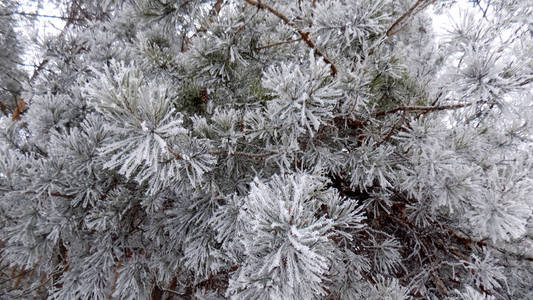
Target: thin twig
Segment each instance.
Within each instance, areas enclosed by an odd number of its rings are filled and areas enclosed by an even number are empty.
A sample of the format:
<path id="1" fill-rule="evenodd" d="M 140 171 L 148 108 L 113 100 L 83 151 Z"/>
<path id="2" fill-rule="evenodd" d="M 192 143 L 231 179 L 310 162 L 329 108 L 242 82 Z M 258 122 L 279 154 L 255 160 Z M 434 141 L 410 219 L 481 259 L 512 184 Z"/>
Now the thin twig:
<path id="1" fill-rule="evenodd" d="M 315 43 L 309 38 L 309 33 L 303 31 L 299 28 L 293 23 L 283 14 L 270 6 L 261 2 L 261 0 L 256 1 L 252 0 L 243 0 L 251 5 L 255 6 L 260 9 L 263 9 L 268 11 L 282 20 L 286 24 L 294 28 L 296 32 L 300 35 L 302 40 L 312 49 L 314 50 L 315 54 L 323 58 L 324 62 L 330 65 L 331 73 L 332 76 L 335 77 L 337 72 L 336 66 L 330 61 L 328 57 L 324 54 L 317 48 Z"/>
<path id="2" fill-rule="evenodd" d="M 411 21 L 414 16 L 423 10 L 437 0 L 419 0 L 412 6 L 392 24 L 385 34 L 389 37 L 394 35 L 400 31 Z"/>

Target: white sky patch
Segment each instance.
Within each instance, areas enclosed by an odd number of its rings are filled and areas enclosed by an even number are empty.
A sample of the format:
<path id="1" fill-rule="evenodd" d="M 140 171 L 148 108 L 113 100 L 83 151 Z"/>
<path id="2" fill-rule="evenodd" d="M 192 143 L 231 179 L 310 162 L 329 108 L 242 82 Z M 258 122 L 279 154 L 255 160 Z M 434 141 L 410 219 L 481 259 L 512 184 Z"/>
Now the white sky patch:
<path id="1" fill-rule="evenodd" d="M 39 65 L 42 59 L 42 55 L 38 45 L 48 36 L 58 35 L 63 29 L 65 24 L 65 20 L 56 17 L 61 17 L 61 10 L 47 1 L 43 1 L 42 6 L 38 7 L 37 3 L 31 2 L 20 6 L 19 11 L 25 13 L 38 15 L 35 18 L 35 23 L 24 21 L 24 17 L 20 18 L 23 22 L 19 23 L 19 31 L 22 36 L 22 40 L 27 41 L 25 53 L 23 57 L 25 65 L 23 67 L 29 74 L 33 73 L 34 69 Z"/>
<path id="2" fill-rule="evenodd" d="M 483 14 L 479 8 L 474 6 L 470 3 L 464 2 L 459 2 L 452 6 L 451 8 L 442 10 L 442 13 L 438 14 L 434 12 L 431 13 L 433 23 L 433 27 L 436 39 L 436 43 L 439 44 L 441 40 L 446 38 L 446 36 L 453 28 L 455 24 L 460 24 L 462 18 L 466 15 L 472 14 L 479 18 L 483 18 Z"/>

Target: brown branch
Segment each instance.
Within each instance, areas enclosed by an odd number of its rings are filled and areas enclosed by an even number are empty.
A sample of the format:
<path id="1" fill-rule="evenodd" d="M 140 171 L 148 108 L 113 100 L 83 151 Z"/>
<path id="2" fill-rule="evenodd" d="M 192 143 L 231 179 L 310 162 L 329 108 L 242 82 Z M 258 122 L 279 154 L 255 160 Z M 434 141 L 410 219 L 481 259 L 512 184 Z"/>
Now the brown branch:
<path id="1" fill-rule="evenodd" d="M 445 285 L 442 281 L 438 275 L 435 271 L 431 271 L 430 274 L 432 275 L 433 279 L 433 281 L 439 290 L 441 294 L 445 295 L 446 296 L 450 296 L 450 292 L 448 290 L 445 286 Z"/>
<path id="2" fill-rule="evenodd" d="M 478 103 L 478 102 L 467 103 L 461 104 L 448 105 L 434 106 L 406 106 L 400 107 L 386 111 L 379 112 L 374 115 L 376 117 L 399 112 L 402 112 L 402 116 L 400 121 L 396 124 L 395 124 L 384 138 L 384 139 L 377 144 L 378 147 L 389 140 L 396 130 L 400 129 L 402 124 L 406 120 L 404 115 L 408 112 L 418 112 L 415 118 L 419 118 L 421 115 L 435 111 L 450 110 L 462 108 Z M 438 98 L 432 103 L 435 104 Z"/>
<path id="3" fill-rule="evenodd" d="M 323 58 L 324 62 L 330 65 L 331 73 L 332 76 L 335 77 L 337 72 L 336 66 L 330 61 L 328 57 L 324 54 L 317 48 L 315 43 L 309 38 L 309 33 L 303 31 L 294 24 L 284 15 L 280 12 L 268 5 L 261 2 L 261 0 L 256 1 L 252 0 L 243 0 L 251 5 L 255 6 L 260 9 L 263 9 L 268 11 L 282 20 L 285 24 L 290 26 L 295 29 L 300 36 L 303 41 L 312 49 L 313 49 L 315 54 Z"/>
<path id="4" fill-rule="evenodd" d="M 220 12 L 222 4 L 223 4 L 224 0 L 217 0 L 213 7 L 211 11 L 211 15 L 214 16 L 218 15 L 219 11 Z"/>
<path id="5" fill-rule="evenodd" d="M 26 111 L 27 107 L 26 102 L 21 98 L 20 97 L 17 101 L 17 104 L 13 112 L 11 117 L 13 121 L 18 120 L 19 120 L 21 115 Z"/>
<path id="6" fill-rule="evenodd" d="M 414 16 L 423 10 L 437 0 L 419 0 L 411 7 L 393 23 L 387 31 L 386 34 L 389 37 L 399 32 L 411 21 Z"/>

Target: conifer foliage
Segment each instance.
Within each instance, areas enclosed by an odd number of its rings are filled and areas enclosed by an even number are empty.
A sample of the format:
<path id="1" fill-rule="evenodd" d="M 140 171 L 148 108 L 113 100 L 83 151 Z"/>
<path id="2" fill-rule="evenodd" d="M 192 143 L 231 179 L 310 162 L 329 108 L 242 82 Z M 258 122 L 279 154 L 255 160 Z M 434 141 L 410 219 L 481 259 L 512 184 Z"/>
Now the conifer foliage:
<path id="1" fill-rule="evenodd" d="M 43 64 L 9 96 L 23 99 L 24 109 L 2 104 L 0 148 L 0 298 L 101 299 L 533 299 L 533 175 L 532 171 L 533 3 L 529 0 L 456 1 L 452 0 L 378 0 L 358 1 L 336 0 L 73 0 L 52 2 L 64 9 L 65 29 L 41 41 Z M 431 19 L 467 5 L 475 9 L 461 11 L 446 34 L 435 36 Z M 15 47 L 12 12 L 0 16 L 2 47 Z M 13 69 L 18 53 L 0 54 L 1 68 Z M 24 9 L 10 4 L 11 12 Z"/>

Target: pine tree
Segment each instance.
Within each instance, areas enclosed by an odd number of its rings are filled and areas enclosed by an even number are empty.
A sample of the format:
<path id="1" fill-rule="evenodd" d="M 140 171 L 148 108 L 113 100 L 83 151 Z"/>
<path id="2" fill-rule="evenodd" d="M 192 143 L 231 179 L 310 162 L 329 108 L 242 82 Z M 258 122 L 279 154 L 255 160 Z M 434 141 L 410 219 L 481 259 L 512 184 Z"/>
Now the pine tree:
<path id="1" fill-rule="evenodd" d="M 19 93 L 29 106 L 14 119 L 9 111 L 1 120 L 0 161 L 0 294 L 7 298 L 106 299 L 531 299 L 533 280 L 533 181 L 531 152 L 533 61 L 533 3 L 529 0 L 468 1 L 477 10 L 462 13 L 447 34 L 436 39 L 431 18 L 461 4 L 453 0 L 287 1 L 73 0 L 65 3 L 65 30 L 42 41 L 43 66 Z M 2 19 L 1 28 L 12 28 L 9 19 Z"/>

